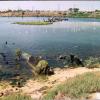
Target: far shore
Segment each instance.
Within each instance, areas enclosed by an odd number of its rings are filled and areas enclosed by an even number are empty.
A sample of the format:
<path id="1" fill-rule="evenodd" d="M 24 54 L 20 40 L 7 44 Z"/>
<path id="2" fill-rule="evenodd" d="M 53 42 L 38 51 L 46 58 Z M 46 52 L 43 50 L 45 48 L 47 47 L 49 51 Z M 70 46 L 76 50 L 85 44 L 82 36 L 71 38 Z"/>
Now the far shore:
<path id="1" fill-rule="evenodd" d="M 23 16 L 25 17 L 19 16 L 0 16 L 1 17 L 3 17 L 8 18 L 6 17 L 10 18 L 14 17 L 15 19 L 16 17 L 19 18 L 17 17 L 21 18 L 34 17 L 32 18 L 37 17 L 39 18 L 40 17 L 45 17 L 43 18 L 48 17 L 53 17 L 51 16 Z M 86 17 L 82 16 L 64 16 L 64 18 L 83 18 L 96 19 L 100 19 L 100 17 L 92 17 L 84 16 Z M 58 16 L 52 16 L 55 17 L 60 17 Z"/>
<path id="2" fill-rule="evenodd" d="M 89 11 L 82 11 L 78 8 L 70 8 L 67 10 L 63 11 L 55 10 L 57 11 L 53 10 L 33 10 L 35 11 L 27 10 L 11 10 L 9 9 L 4 11 L 0 11 L 0 16 L 3 17 L 62 17 L 77 18 L 100 18 L 100 10 L 91 11 L 93 10 Z"/>

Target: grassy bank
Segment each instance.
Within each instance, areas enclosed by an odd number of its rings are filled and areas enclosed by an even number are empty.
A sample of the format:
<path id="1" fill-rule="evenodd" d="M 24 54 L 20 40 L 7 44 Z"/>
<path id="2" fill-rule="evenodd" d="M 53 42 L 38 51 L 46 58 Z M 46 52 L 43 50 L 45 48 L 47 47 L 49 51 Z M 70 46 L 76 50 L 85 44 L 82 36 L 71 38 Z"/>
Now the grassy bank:
<path id="1" fill-rule="evenodd" d="M 41 21 L 34 21 L 32 22 L 15 22 L 14 24 L 27 25 L 48 25 L 53 23 Z"/>
<path id="2" fill-rule="evenodd" d="M 100 89 L 100 72 L 94 72 L 96 73 L 90 72 L 92 73 L 86 73 L 82 75 L 77 76 L 73 78 L 71 78 L 64 83 L 54 88 L 50 91 L 49 91 L 45 97 L 44 96 L 43 100 L 54 100 L 54 99 L 59 93 L 64 95 L 65 97 L 69 97 L 75 99 L 75 98 L 79 98 L 86 97 L 88 94 L 98 91 L 99 93 Z"/>
<path id="3" fill-rule="evenodd" d="M 20 94 L 14 94 L 0 98 L 0 100 L 32 100 L 31 97 Z"/>

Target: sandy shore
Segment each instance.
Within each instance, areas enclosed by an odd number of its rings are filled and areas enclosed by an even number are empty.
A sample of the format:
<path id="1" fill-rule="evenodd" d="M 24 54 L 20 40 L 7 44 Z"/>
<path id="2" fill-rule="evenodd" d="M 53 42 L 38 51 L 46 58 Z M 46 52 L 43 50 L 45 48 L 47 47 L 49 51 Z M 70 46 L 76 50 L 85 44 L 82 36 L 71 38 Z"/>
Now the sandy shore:
<path id="1" fill-rule="evenodd" d="M 57 86 L 57 85 L 62 83 L 66 81 L 68 78 L 75 77 L 77 75 L 79 75 L 87 72 L 100 71 L 100 69 L 96 68 L 94 69 L 90 69 L 83 67 L 85 68 L 81 67 L 80 68 L 70 69 L 65 69 L 67 68 L 62 69 L 58 68 L 55 69 L 55 74 L 51 76 L 50 77 L 49 75 L 47 80 L 43 82 L 42 80 L 42 82 L 38 80 L 33 81 L 35 80 L 28 80 L 27 84 L 23 87 L 21 89 L 23 92 L 24 93 L 31 96 L 32 98 L 38 100 L 42 98 L 43 96 L 44 95 L 45 95 L 47 91 L 55 86 Z"/>
<path id="2" fill-rule="evenodd" d="M 45 78 L 41 80 L 41 77 L 40 80 L 37 76 L 35 79 L 31 77 L 30 74 L 28 77 L 30 77 L 32 78 L 29 78 L 26 82 L 26 84 L 22 87 L 21 88 L 9 86 L 10 87 L 2 90 L 1 88 L 0 93 L 0 97 L 2 96 L 2 92 L 4 95 L 5 93 L 9 95 L 12 93 L 21 91 L 21 93 L 23 93 L 32 97 L 33 100 L 35 99 L 36 100 L 41 100 L 41 99 L 47 92 L 47 91 L 60 84 L 65 82 L 68 79 L 72 77 L 74 77 L 78 75 L 80 75 L 87 72 L 91 72 L 100 71 L 100 68 L 89 69 L 85 67 L 81 67 L 77 68 L 55 68 L 54 70 L 55 74 L 50 76 L 45 76 Z M 21 76 L 24 78 L 28 76 L 29 71 L 28 71 L 28 67 L 25 67 L 20 70 L 22 70 L 21 73 L 23 72 L 27 72 L 28 73 L 24 73 L 27 76 Z M 10 68 L 9 67 L 9 71 L 14 70 L 16 69 Z M 6 67 L 5 69 L 8 71 L 8 70 Z M 94 99 L 94 96 L 93 97 Z"/>

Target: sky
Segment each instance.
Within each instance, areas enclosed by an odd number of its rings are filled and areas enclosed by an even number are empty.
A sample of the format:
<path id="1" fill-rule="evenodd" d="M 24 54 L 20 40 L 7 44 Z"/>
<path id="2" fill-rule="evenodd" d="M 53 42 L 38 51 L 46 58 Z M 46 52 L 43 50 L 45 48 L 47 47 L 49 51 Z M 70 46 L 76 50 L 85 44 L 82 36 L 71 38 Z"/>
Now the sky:
<path id="1" fill-rule="evenodd" d="M 96 9 L 99 9 L 100 11 L 100 1 L 0 1 L 0 10 L 5 10 L 10 9 L 14 10 L 15 9 L 20 9 L 27 10 L 25 9 L 34 10 L 66 10 L 70 8 L 74 8 L 76 7 L 80 9 L 81 10 L 91 11 L 92 9 L 92 11 Z"/>

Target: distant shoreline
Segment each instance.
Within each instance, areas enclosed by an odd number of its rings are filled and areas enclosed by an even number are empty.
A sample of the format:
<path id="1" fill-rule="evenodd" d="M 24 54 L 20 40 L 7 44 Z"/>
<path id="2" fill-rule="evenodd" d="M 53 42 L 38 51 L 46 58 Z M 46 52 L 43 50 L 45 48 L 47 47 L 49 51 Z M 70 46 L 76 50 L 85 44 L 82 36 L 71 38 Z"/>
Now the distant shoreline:
<path id="1" fill-rule="evenodd" d="M 8 18 L 6 17 L 10 18 L 14 17 L 15 18 L 19 18 L 17 17 L 21 18 L 34 17 L 38 17 L 36 16 L 23 16 L 25 17 L 17 16 L 0 16 L 1 17 L 3 17 Z M 67 17 L 67 16 L 64 18 L 85 18 L 96 19 L 100 19 L 100 18 L 96 17 L 98 18 L 94 17 Z M 40 17 L 51 17 L 49 16 L 37 16 Z M 56 16 L 54 17 L 58 17 L 60 16 Z"/>
<path id="2" fill-rule="evenodd" d="M 0 17 L 62 17 L 77 18 L 100 18 L 100 10 L 90 11 L 81 11 L 77 8 L 71 8 L 71 9 L 64 11 L 45 11 L 37 10 L 33 11 L 27 10 L 29 11 L 25 10 L 15 10 L 1 11 L 0 13 Z"/>

